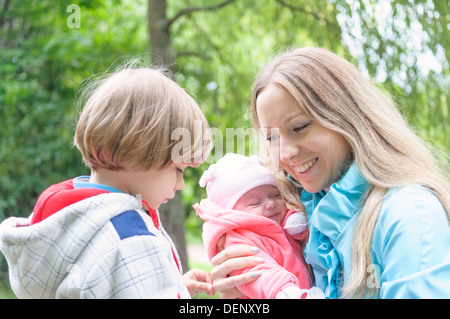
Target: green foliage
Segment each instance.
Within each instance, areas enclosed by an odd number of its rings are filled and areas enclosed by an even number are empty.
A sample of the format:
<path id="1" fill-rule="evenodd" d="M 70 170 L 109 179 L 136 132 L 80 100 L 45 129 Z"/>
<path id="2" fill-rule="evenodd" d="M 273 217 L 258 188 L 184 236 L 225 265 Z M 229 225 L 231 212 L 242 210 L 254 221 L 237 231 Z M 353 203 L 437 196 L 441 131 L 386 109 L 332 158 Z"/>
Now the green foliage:
<path id="1" fill-rule="evenodd" d="M 448 1 L 358 1 L 350 2 L 336 1 L 337 15 L 345 34 L 344 41 L 357 62 L 360 69 L 366 72 L 377 81 L 398 100 L 400 109 L 420 136 L 447 154 L 446 162 L 448 165 L 448 152 L 450 148 L 449 131 L 449 109 L 448 92 L 450 88 L 449 47 L 448 33 L 450 26 L 448 20 L 450 16 Z"/>
<path id="2" fill-rule="evenodd" d="M 81 28 L 69 28 L 67 22 L 70 12 L 65 11 L 71 1 L 49 1 L 38 1 L 5 3 L 7 10 L 1 13 L 0 31 L 2 36 L 0 55 L 1 59 L 0 72 L 2 80 L 0 84 L 0 115 L 2 122 L 0 129 L 0 218 L 15 215 L 25 216 L 29 214 L 39 193 L 50 184 L 88 172 L 83 166 L 79 153 L 71 146 L 75 121 L 77 116 L 75 96 L 76 90 L 81 81 L 94 73 L 103 72 L 117 59 L 129 53 L 143 52 L 146 48 L 146 38 L 140 25 L 145 23 L 145 17 L 136 10 L 136 17 L 140 17 L 142 21 L 127 18 L 123 13 L 132 8 L 130 3 L 119 5 L 120 1 L 84 1 L 80 3 Z M 124 35 L 138 34 L 137 40 L 127 39 Z M 122 10 L 109 10 L 114 7 Z M 116 27 L 110 29 L 109 25 Z"/>
<path id="3" fill-rule="evenodd" d="M 396 98 L 402 111 L 419 134 L 442 152 L 448 166 L 449 142 L 449 111 L 448 107 L 449 75 L 449 6 L 447 1 L 429 0 L 425 1 L 317 0 L 237 0 L 217 10 L 191 12 L 182 16 L 171 25 L 172 48 L 176 61 L 176 80 L 197 99 L 212 127 L 222 129 L 240 127 L 245 129 L 251 127 L 248 111 L 251 84 L 256 73 L 276 52 L 292 47 L 321 46 L 348 57 Z M 0 221 L 9 216 L 28 216 L 39 193 L 50 184 L 75 176 L 89 173 L 82 164 L 80 155 L 71 145 L 76 116 L 76 91 L 82 80 L 105 71 L 129 57 L 149 57 L 147 0 L 90 0 L 76 1 L 80 9 L 80 28 L 69 28 L 67 7 L 74 1 L 56 1 L 46 0 L 18 1 L 0 0 L 0 156 Z M 191 218 L 187 218 L 187 226 L 195 233 L 200 231 L 200 218 L 192 218 L 192 204 L 204 197 L 204 190 L 197 187 L 200 175 L 206 164 L 186 172 L 186 187 L 183 198 Z M 167 1 L 169 18 L 184 8 L 209 6 L 223 1 L 191 0 Z"/>

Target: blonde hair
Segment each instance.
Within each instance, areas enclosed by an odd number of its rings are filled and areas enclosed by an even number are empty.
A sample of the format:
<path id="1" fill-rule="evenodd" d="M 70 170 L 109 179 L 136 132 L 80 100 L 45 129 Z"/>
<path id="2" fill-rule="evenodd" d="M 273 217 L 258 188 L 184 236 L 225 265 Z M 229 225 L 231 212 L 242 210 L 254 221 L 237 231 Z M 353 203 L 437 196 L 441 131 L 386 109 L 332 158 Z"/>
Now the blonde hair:
<path id="1" fill-rule="evenodd" d="M 162 168 L 174 162 L 193 163 L 195 154 L 197 161 L 199 152 L 203 155 L 199 162 L 204 161 L 209 153 L 212 144 L 208 123 L 196 102 L 177 84 L 169 78 L 169 74 L 167 70 L 145 67 L 136 67 L 134 63 L 129 63 L 106 77 L 90 82 L 83 90 L 81 96 L 81 103 L 86 100 L 77 124 L 74 139 L 74 144 L 80 151 L 86 165 L 93 170 L 102 168 L 110 170 L 147 170 L 151 168 Z M 191 133 L 189 141 L 184 143 L 183 152 L 173 152 L 174 147 L 180 142 L 180 138 L 172 139 L 172 132 L 180 127 Z"/>
<path id="2" fill-rule="evenodd" d="M 354 230 L 352 248 L 352 271 L 343 288 L 344 297 L 357 297 L 367 293 L 377 292 L 367 287 L 368 267 L 371 263 L 371 242 L 374 228 L 386 191 L 392 187 L 400 187 L 410 184 L 419 184 L 428 188 L 439 199 L 450 218 L 450 187 L 447 178 L 448 172 L 441 168 L 437 160 L 419 137 L 410 129 L 390 98 L 382 92 L 359 72 L 353 65 L 344 59 L 328 51 L 318 48 L 301 48 L 278 55 L 260 72 L 253 86 L 252 106 L 254 127 L 260 128 L 256 108 L 256 101 L 260 92 L 270 84 L 278 84 L 288 91 L 308 116 L 318 124 L 342 135 L 348 143 L 353 160 L 370 186 L 365 195 L 365 200 Z M 291 199 L 297 188 L 287 179 L 284 171 L 280 170 L 277 174 L 280 183 L 285 185 L 280 190 L 288 190 Z"/>

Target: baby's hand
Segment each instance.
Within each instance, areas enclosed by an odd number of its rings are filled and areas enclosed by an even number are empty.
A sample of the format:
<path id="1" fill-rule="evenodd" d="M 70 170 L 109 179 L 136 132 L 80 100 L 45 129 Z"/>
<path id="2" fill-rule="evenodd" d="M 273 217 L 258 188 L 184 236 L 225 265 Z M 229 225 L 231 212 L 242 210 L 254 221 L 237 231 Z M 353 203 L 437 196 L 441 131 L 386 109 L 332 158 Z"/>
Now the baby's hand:
<path id="1" fill-rule="evenodd" d="M 188 290 L 191 296 L 192 297 L 200 293 L 205 293 L 210 296 L 214 295 L 215 291 L 213 287 L 213 281 L 211 275 L 207 272 L 203 270 L 196 269 L 192 269 L 183 275 L 183 279 L 184 283 Z"/>

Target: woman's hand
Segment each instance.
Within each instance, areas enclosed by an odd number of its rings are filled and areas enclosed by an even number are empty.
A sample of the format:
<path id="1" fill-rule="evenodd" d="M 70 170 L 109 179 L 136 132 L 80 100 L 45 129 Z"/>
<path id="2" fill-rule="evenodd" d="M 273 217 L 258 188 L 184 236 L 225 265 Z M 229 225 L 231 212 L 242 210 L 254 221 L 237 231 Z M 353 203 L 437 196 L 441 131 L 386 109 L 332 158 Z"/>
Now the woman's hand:
<path id="1" fill-rule="evenodd" d="M 228 247 L 219 253 L 210 261 L 213 267 L 211 274 L 212 275 L 214 289 L 217 290 L 222 299 L 235 299 L 244 295 L 235 287 L 248 283 L 257 279 L 262 274 L 258 272 L 252 272 L 230 277 L 227 276 L 233 271 L 255 266 L 264 260 L 253 256 L 258 252 L 260 248 L 244 245 Z"/>
<path id="2" fill-rule="evenodd" d="M 215 291 L 213 285 L 213 281 L 211 275 L 207 272 L 203 270 L 196 269 L 192 269 L 183 275 L 183 279 L 184 283 L 188 290 L 191 296 L 192 297 L 200 293 L 205 293 L 210 296 L 214 295 Z"/>

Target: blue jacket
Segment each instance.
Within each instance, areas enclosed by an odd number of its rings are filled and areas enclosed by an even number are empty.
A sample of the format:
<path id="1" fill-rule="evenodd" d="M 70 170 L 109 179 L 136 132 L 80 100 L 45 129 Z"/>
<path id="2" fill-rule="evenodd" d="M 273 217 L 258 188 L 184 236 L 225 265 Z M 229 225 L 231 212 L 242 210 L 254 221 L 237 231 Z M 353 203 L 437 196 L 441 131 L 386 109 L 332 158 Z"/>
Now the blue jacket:
<path id="1" fill-rule="evenodd" d="M 418 185 L 410 185 L 405 187 L 389 189 L 383 202 L 374 231 L 371 246 L 373 264 L 368 267 L 368 284 L 378 288 L 376 298 L 450 298 L 450 229 L 447 215 L 440 201 L 426 188 Z M 364 202 L 364 194 L 370 185 L 361 174 L 357 166 L 353 163 L 343 177 L 331 186 L 330 191 L 311 194 L 303 190 L 301 198 L 308 216 L 310 231 L 309 241 L 304 251 L 307 262 L 312 265 L 317 286 L 323 290 L 327 298 L 338 298 L 341 294 L 341 288 L 350 275 L 352 267 L 351 259 L 352 241 L 355 224 Z"/>

